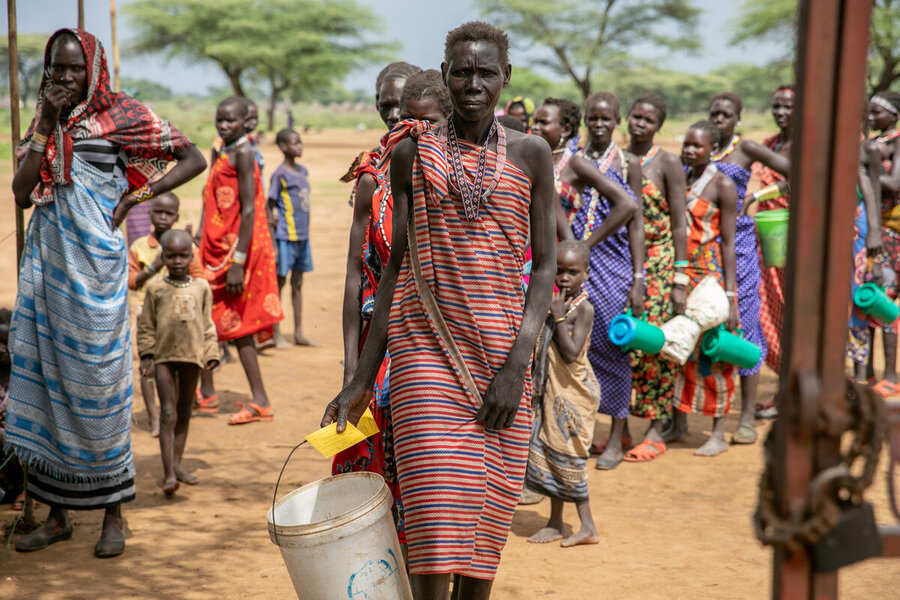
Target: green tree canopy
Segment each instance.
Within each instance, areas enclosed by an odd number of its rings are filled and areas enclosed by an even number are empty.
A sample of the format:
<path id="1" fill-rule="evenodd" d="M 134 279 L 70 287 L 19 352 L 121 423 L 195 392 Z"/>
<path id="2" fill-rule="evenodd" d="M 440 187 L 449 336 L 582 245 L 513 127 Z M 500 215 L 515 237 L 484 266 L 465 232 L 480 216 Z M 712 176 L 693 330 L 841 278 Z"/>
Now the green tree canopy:
<path id="1" fill-rule="evenodd" d="M 245 96 L 245 84 L 250 81 L 265 83 L 269 92 L 269 129 L 272 125 L 274 107 L 283 94 L 289 91 L 297 98 L 308 98 L 321 89 L 329 89 L 331 80 L 342 78 L 359 65 L 385 57 L 388 46 L 366 41 L 366 37 L 377 30 L 380 21 L 373 12 L 351 0 L 139 0 L 124 7 L 136 26 L 137 38 L 130 49 L 140 52 L 163 52 L 171 57 L 178 56 L 212 61 L 218 65 L 228 78 L 235 94 Z"/>
<path id="2" fill-rule="evenodd" d="M 19 79 L 19 92 L 21 100 L 27 107 L 29 100 L 35 100 L 43 71 L 44 53 L 47 42 L 51 34 L 18 34 L 17 39 Z M 9 81 L 9 44 L 7 35 L 7 42 L 4 46 L 0 63 L 4 84 Z"/>
<path id="3" fill-rule="evenodd" d="M 868 73 L 869 89 L 873 93 L 889 89 L 896 81 L 900 80 L 900 0 L 874 0 L 870 41 L 870 57 Z M 797 0 L 743 0 L 741 15 L 736 24 L 736 33 L 731 42 L 735 44 L 756 40 L 767 40 L 788 37 L 795 38 L 798 17 Z"/>
<path id="4" fill-rule="evenodd" d="M 585 98 L 592 92 L 592 75 L 597 66 L 625 65 L 636 62 L 628 54 L 635 44 L 652 43 L 662 49 L 695 49 L 700 47 L 694 34 L 700 11 L 687 0 L 557 0 L 553 2 L 540 2 L 533 0 L 479 0 L 482 14 L 510 33 L 517 42 L 546 50 L 545 56 L 532 61 L 535 65 L 545 66 L 562 76 L 571 78 Z"/>

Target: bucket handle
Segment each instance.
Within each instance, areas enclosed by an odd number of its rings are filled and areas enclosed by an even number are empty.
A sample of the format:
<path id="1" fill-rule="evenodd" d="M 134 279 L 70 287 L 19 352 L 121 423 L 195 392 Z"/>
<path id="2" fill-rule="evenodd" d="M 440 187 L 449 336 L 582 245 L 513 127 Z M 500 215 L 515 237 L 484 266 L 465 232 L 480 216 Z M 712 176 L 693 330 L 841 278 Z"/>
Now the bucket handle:
<path id="1" fill-rule="evenodd" d="M 275 519 L 275 505 L 277 494 L 284 471 L 289 461 L 296 450 L 308 441 L 304 439 L 293 448 L 284 462 L 278 477 L 272 499 L 272 518 L 273 532 L 276 545 L 278 545 L 278 538 L 277 527 Z"/>

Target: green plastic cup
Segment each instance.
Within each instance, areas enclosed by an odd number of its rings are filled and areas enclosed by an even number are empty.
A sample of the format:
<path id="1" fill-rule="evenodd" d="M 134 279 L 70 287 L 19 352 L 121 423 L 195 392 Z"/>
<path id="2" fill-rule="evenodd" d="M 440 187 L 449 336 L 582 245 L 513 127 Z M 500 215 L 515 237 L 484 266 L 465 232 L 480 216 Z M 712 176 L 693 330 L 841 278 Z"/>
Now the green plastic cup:
<path id="1" fill-rule="evenodd" d="M 713 362 L 723 362 L 735 365 L 740 368 L 747 369 L 754 367 L 759 362 L 761 355 L 760 347 L 740 336 L 740 330 L 735 334 L 725 329 L 724 324 L 705 333 L 701 345 L 701 350 Z"/>
<path id="2" fill-rule="evenodd" d="M 889 298 L 882 288 L 873 283 L 869 282 L 859 286 L 855 292 L 853 300 L 855 305 L 860 308 L 863 313 L 884 325 L 892 323 L 900 316 L 900 309 L 894 301 Z"/>
<path id="3" fill-rule="evenodd" d="M 784 267 L 786 263 L 788 234 L 789 211 L 785 209 L 778 209 L 756 213 L 755 220 L 757 225 L 764 264 L 768 267 Z"/>
<path id="4" fill-rule="evenodd" d="M 624 351 L 633 350 L 640 350 L 649 354 L 658 354 L 665 342 L 665 335 L 660 328 L 647 322 L 644 316 L 639 319 L 634 318 L 630 310 L 628 314 L 624 314 L 614 317 L 610 324 L 608 335 L 609 340 Z"/>

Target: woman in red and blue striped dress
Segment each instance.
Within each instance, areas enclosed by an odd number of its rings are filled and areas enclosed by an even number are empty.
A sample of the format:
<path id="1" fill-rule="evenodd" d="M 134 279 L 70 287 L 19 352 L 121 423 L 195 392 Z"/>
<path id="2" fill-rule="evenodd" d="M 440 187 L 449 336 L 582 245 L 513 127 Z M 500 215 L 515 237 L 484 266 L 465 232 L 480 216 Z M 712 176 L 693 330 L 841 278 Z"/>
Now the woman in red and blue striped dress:
<path id="1" fill-rule="evenodd" d="M 366 407 L 368 389 L 386 349 L 392 357 L 391 399 L 397 467 L 404 504 L 412 586 L 416 599 L 444 598 L 451 573 L 460 575 L 459 597 L 487 599 L 524 479 L 531 425 L 529 361 L 538 331 L 548 309 L 555 267 L 555 221 L 552 161 L 549 147 L 539 138 L 504 130 L 492 116 L 501 90 L 509 82 L 508 39 L 502 31 L 484 23 L 467 23 L 448 34 L 442 71 L 453 101 L 454 115 L 446 128 L 438 131 L 423 123 L 410 131 L 410 139 L 399 142 L 392 152 L 391 183 L 394 199 L 394 232 L 407 229 L 408 236 L 394 236 L 390 259 L 382 275 L 369 334 L 354 378 L 328 407 L 322 424 L 355 422 Z M 521 272 L 529 236 L 533 255 L 532 283 L 526 296 L 521 287 Z"/>

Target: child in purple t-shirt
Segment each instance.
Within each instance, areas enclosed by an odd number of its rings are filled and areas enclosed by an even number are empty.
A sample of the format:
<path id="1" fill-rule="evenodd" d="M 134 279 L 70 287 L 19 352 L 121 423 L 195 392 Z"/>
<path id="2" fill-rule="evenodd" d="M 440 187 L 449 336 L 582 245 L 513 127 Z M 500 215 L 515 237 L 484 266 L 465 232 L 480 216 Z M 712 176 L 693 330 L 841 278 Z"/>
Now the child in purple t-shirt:
<path id="1" fill-rule="evenodd" d="M 291 273 L 291 296 L 294 318 L 294 344 L 305 346 L 313 345 L 302 333 L 302 289 L 303 273 L 313 270 L 309 241 L 310 190 L 307 169 L 295 161 L 302 156 L 302 142 L 298 133 L 291 129 L 283 129 L 276 135 L 276 143 L 285 158 L 272 175 L 268 197 L 270 211 L 275 214 L 273 239 L 277 250 L 277 271 L 279 294 L 286 281 L 288 274 Z M 276 329 L 276 343 L 281 346 L 287 345 Z"/>

